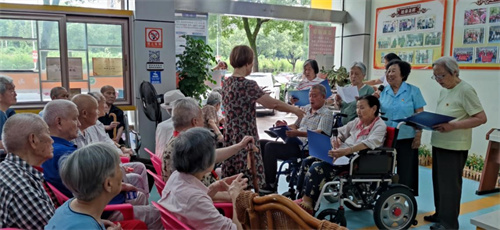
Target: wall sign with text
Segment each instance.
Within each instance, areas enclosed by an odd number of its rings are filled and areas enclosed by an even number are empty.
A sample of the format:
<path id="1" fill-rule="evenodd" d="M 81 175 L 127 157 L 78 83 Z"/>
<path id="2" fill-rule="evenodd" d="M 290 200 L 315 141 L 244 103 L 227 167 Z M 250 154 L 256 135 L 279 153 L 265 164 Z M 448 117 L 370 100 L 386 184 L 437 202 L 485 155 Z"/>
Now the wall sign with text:
<path id="1" fill-rule="evenodd" d="M 395 53 L 403 60 L 409 62 L 413 68 L 424 69 L 430 69 L 432 62 L 443 55 L 444 49 L 446 4 L 446 0 L 425 0 L 396 5 L 379 8 L 376 11 L 376 22 L 374 52 L 374 61 L 373 65 L 375 69 L 384 69 L 383 57 L 389 53 Z"/>
<path id="2" fill-rule="evenodd" d="M 313 25 L 309 25 L 309 59 L 316 59 L 316 56 L 319 55 L 333 56 L 335 49 L 335 43 L 336 27 L 317 26 Z"/>
<path id="3" fill-rule="evenodd" d="M 500 0 L 454 0 L 454 6 L 452 36 L 450 54 L 459 64 L 460 68 L 467 69 L 500 69 L 500 61 L 498 58 L 500 47 Z"/>

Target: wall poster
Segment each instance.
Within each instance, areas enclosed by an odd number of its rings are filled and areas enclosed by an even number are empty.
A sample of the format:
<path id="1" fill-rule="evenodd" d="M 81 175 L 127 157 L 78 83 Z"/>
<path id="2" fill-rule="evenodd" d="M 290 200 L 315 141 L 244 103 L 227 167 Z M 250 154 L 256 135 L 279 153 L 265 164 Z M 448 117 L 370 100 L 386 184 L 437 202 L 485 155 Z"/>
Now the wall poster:
<path id="1" fill-rule="evenodd" d="M 454 0 L 453 24 L 450 54 L 459 64 L 460 68 L 465 69 L 500 69 L 500 62 L 498 58 L 500 46 L 500 0 Z"/>
<path id="2" fill-rule="evenodd" d="M 430 69 L 433 61 L 442 56 L 444 51 L 445 29 L 446 0 L 424 0 L 379 8 L 376 11 L 376 22 L 374 52 L 374 61 L 373 65 L 375 69 L 384 69 L 383 57 L 388 53 L 396 53 L 401 59 L 410 63 L 414 69 Z"/>
<path id="3" fill-rule="evenodd" d="M 316 59 L 316 55 L 323 55 L 333 57 L 335 49 L 335 45 L 336 27 L 321 26 L 309 25 L 309 53 L 308 55 L 309 59 Z"/>

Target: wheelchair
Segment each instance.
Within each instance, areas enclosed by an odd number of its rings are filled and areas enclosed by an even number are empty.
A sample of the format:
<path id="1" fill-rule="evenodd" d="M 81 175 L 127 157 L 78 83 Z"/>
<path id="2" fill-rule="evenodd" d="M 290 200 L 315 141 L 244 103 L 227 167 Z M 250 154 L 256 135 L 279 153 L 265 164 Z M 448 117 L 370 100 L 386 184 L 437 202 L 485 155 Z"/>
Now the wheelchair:
<path id="1" fill-rule="evenodd" d="M 418 221 L 416 220 L 417 210 L 417 203 L 412 191 L 409 187 L 396 183 L 398 179 L 395 172 L 396 166 L 396 156 L 397 152 L 394 148 L 398 130 L 400 126 L 405 123 L 400 123 L 396 129 L 391 127 L 387 127 L 388 133 L 384 147 L 373 150 L 365 150 L 352 157 L 349 164 L 348 170 L 340 172 L 336 178 L 332 181 L 328 182 L 323 186 L 319 197 L 314 208 L 316 212 L 319 208 L 320 202 L 322 197 L 336 197 L 339 201 L 339 205 L 338 209 L 326 209 L 320 212 L 317 216 L 318 219 L 325 219 L 343 226 L 347 226 L 344 206 L 354 211 L 372 209 L 376 226 L 380 229 L 407 229 L 412 225 L 417 225 Z"/>
<path id="2" fill-rule="evenodd" d="M 288 183 L 288 191 L 282 194 L 282 195 L 291 199 L 295 200 L 299 194 L 295 187 L 298 182 L 298 173 L 302 164 L 302 160 L 308 156 L 308 151 L 304 148 L 309 144 L 305 143 L 305 144 L 301 146 L 301 157 L 297 158 L 293 158 L 286 160 L 282 161 L 278 169 L 276 176 L 275 185 L 276 189 L 279 181 L 280 175 L 285 175 L 286 180 Z M 341 121 L 342 117 L 347 117 L 347 115 L 342 113 L 337 113 L 333 115 L 332 131 L 343 125 Z M 272 138 L 279 139 L 275 132 L 268 130 L 263 131 Z M 329 196 L 325 197 L 331 202 L 332 202 L 336 199 Z M 266 195 L 265 193 L 260 195 Z"/>

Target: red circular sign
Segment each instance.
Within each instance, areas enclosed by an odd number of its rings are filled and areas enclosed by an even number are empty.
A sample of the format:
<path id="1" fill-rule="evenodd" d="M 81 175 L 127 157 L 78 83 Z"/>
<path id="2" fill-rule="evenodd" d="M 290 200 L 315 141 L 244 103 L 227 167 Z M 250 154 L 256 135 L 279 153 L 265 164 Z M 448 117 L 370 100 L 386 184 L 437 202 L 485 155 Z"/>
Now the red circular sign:
<path id="1" fill-rule="evenodd" d="M 160 37 L 160 33 L 156 30 L 152 30 L 148 32 L 148 38 L 152 41 L 158 41 Z"/>

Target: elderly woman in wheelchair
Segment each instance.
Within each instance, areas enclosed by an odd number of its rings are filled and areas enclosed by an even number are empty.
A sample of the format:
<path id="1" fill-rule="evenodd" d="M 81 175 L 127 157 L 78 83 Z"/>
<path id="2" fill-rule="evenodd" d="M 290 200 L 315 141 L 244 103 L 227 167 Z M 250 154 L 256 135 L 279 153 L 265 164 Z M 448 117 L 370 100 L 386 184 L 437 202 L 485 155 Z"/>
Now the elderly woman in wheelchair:
<path id="1" fill-rule="evenodd" d="M 332 136 L 331 140 L 333 149 L 328 152 L 329 156 L 333 157 L 333 162 L 327 162 L 319 160 L 313 157 L 309 157 L 303 161 L 300 172 L 302 177 L 305 177 L 302 182 L 299 177 L 298 189 L 301 190 L 303 195 L 301 199 L 296 200 L 296 203 L 312 214 L 315 201 L 319 198 L 321 187 L 325 182 L 333 180 L 338 173 L 347 170 L 349 166 L 345 163 L 336 162 L 338 159 L 352 156 L 357 152 L 368 148 L 373 149 L 381 146 L 384 142 L 386 131 L 386 126 L 383 120 L 378 116 L 379 112 L 380 104 L 377 98 L 371 95 L 369 95 L 358 98 L 356 107 L 358 118 L 350 122 L 342 127 L 338 128 L 338 136 Z"/>

